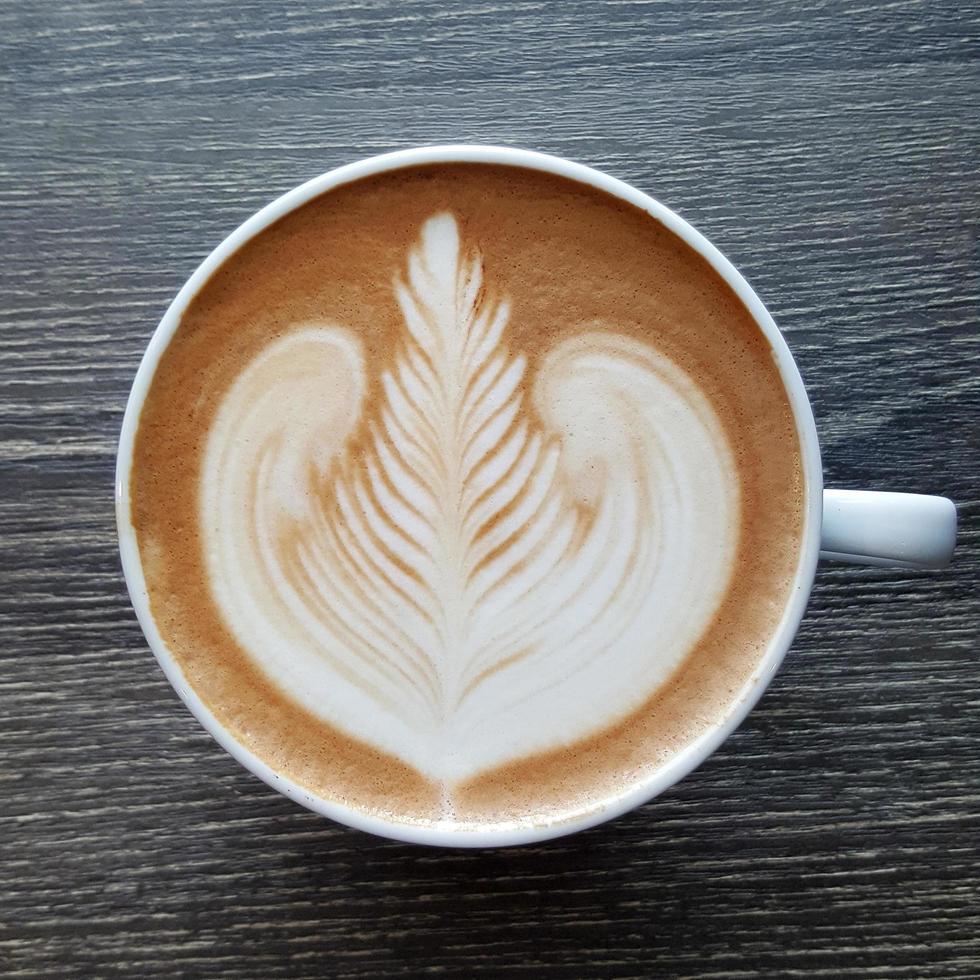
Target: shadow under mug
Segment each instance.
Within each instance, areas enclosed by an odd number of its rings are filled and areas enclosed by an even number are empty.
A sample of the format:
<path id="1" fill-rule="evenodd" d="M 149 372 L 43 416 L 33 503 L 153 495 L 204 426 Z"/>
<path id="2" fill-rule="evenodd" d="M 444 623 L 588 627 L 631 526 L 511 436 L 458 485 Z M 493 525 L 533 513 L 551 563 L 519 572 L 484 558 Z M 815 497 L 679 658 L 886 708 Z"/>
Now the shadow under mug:
<path id="1" fill-rule="evenodd" d="M 206 729 L 241 764 L 283 794 L 318 813 L 355 828 L 397 840 L 443 846 L 500 846 L 530 843 L 568 834 L 613 818 L 653 798 L 702 763 L 739 724 L 759 699 L 788 650 L 806 608 L 819 556 L 848 562 L 936 569 L 949 563 L 955 542 L 956 510 L 947 498 L 913 494 L 823 489 L 821 461 L 814 419 L 800 374 L 784 339 L 768 311 L 735 267 L 690 224 L 649 196 L 599 171 L 551 155 L 504 147 L 463 145 L 428 147 L 399 151 L 356 162 L 312 179 L 269 204 L 227 237 L 201 264 L 174 299 L 152 337 L 136 375 L 123 420 L 116 469 L 116 511 L 123 571 L 137 616 L 151 648 L 175 690 Z M 418 165 L 471 162 L 520 167 L 558 175 L 608 192 L 648 213 L 703 256 L 736 293 L 769 342 L 791 404 L 800 441 L 805 485 L 805 523 L 794 586 L 777 628 L 745 689 L 732 699 L 728 714 L 653 773 L 637 781 L 598 809 L 557 824 L 544 822 L 473 830 L 454 828 L 450 823 L 418 826 L 381 819 L 320 797 L 275 771 L 239 742 L 221 725 L 188 683 L 154 623 L 130 511 L 130 479 L 135 437 L 142 407 L 161 356 L 178 327 L 187 304 L 219 266 L 242 245 L 289 212 L 336 187 L 373 175 Z"/>

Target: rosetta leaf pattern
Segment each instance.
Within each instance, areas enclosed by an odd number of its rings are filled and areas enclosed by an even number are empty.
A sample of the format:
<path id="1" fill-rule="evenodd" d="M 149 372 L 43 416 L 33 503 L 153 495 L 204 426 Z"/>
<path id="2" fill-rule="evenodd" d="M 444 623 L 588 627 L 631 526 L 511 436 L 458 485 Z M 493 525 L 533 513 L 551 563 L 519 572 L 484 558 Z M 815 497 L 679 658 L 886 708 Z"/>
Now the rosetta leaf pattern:
<path id="1" fill-rule="evenodd" d="M 434 719 L 449 718 L 498 650 L 477 641 L 474 628 L 481 606 L 559 524 L 560 494 L 556 482 L 558 448 L 529 427 L 523 389 L 526 359 L 510 354 L 501 343 L 510 305 L 486 295 L 480 258 L 463 256 L 454 219 L 439 214 L 423 226 L 419 248 L 410 256 L 407 279 L 397 278 L 394 287 L 407 330 L 393 367 L 381 377 L 384 398 L 379 421 L 371 426 L 368 451 L 353 465 L 344 465 L 319 495 L 328 505 L 313 535 L 294 534 L 297 562 L 305 568 L 326 567 L 348 586 L 318 600 L 330 607 L 333 622 L 349 621 L 353 605 L 359 605 L 357 621 L 384 635 L 370 646 L 348 635 L 376 665 L 389 660 L 386 650 L 396 649 L 411 656 L 390 661 L 393 684 L 406 680 Z"/>

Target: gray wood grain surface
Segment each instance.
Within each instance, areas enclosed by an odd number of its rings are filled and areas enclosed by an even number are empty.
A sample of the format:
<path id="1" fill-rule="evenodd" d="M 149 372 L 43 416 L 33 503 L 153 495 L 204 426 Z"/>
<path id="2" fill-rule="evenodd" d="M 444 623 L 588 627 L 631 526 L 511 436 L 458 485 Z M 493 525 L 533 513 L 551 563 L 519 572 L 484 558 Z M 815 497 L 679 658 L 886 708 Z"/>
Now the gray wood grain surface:
<path id="1" fill-rule="evenodd" d="M 6 0 L 0 7 L 0 969 L 7 977 L 363 977 L 396 974 L 706 977 L 977 977 L 980 973 L 980 668 L 978 660 L 980 301 L 980 17 L 970 0 L 830 2 L 645 0 L 450 3 L 425 0 L 311 4 Z M 328 823 L 277 796 L 226 757 L 179 704 L 148 651 L 127 600 L 117 558 L 112 503 L 114 449 L 128 388 L 147 339 L 171 297 L 207 251 L 257 207 L 309 176 L 376 151 L 436 141 L 502 142 L 555 152 L 604 169 L 656 195 L 702 229 L 746 274 L 784 329 L 811 391 L 830 485 L 949 493 L 960 504 L 961 542 L 954 568 L 940 574 L 822 566 L 806 621 L 782 672 L 747 723 L 706 765 L 663 797 L 613 824 L 541 847 L 484 853 L 427 851 L 377 840 Z"/>

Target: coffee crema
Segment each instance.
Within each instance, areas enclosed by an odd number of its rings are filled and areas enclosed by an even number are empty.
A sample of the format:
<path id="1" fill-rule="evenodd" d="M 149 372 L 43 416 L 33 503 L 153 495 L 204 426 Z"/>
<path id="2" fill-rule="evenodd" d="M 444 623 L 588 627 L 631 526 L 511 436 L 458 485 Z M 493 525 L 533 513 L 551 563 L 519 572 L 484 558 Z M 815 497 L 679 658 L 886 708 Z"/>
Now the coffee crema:
<path id="1" fill-rule="evenodd" d="M 154 620 L 191 686 L 228 730 L 267 764 L 325 799 L 404 824 L 484 826 L 561 822 L 602 806 L 655 770 L 728 711 L 758 664 L 788 602 L 803 533 L 803 484 L 799 444 L 789 403 L 765 336 L 725 282 L 697 253 L 649 215 L 594 188 L 535 171 L 477 163 L 412 167 L 340 186 L 282 218 L 232 255 L 192 299 L 158 367 L 142 411 L 135 444 L 129 499 Z"/>

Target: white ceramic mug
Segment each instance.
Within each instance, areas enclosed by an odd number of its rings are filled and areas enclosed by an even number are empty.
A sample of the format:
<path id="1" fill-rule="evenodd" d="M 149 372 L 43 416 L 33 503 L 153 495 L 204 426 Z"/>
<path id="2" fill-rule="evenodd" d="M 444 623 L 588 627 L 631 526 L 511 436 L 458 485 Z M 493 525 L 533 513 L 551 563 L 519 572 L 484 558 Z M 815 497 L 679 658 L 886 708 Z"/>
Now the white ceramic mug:
<path id="1" fill-rule="evenodd" d="M 820 455 L 813 415 L 796 365 L 782 336 L 760 299 L 727 259 L 687 222 L 647 195 L 596 170 L 552 156 L 510 148 L 474 146 L 438 146 L 401 151 L 371 158 L 328 172 L 283 195 L 242 224 L 207 257 L 176 296 L 153 335 L 136 376 L 124 416 L 117 459 L 116 508 L 122 563 L 132 602 L 150 646 L 178 694 L 214 738 L 244 766 L 283 794 L 319 813 L 350 826 L 398 840 L 449 846 L 500 846 L 527 843 L 567 834 L 615 817 L 655 797 L 705 760 L 742 720 L 758 700 L 788 650 L 807 604 L 819 556 L 853 562 L 935 569 L 949 563 L 955 541 L 956 511 L 951 501 L 941 497 L 893 493 L 824 490 Z M 529 168 L 563 176 L 614 195 L 649 213 L 701 254 L 727 282 L 753 316 L 770 343 L 791 403 L 800 440 L 805 477 L 805 527 L 794 587 L 780 623 L 745 690 L 733 699 L 729 714 L 650 776 L 638 781 L 598 811 L 561 824 L 475 831 L 443 826 L 414 827 L 365 815 L 330 800 L 320 798 L 271 769 L 225 730 L 190 687 L 162 639 L 151 613 L 134 530 L 130 520 L 129 491 L 134 440 L 142 407 L 159 359 L 176 330 L 191 298 L 229 255 L 285 214 L 340 185 L 376 174 L 418 164 L 476 162 Z"/>

